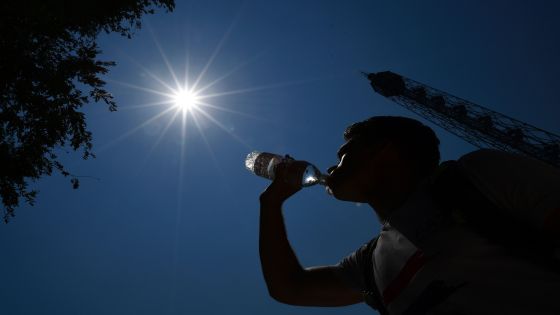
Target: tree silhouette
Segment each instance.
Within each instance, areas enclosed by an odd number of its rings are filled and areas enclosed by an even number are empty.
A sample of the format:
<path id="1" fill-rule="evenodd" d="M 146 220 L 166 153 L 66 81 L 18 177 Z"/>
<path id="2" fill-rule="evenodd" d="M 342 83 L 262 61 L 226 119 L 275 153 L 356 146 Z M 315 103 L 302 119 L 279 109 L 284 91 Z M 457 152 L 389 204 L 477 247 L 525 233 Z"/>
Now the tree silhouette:
<path id="1" fill-rule="evenodd" d="M 84 160 L 94 156 L 92 150 L 92 134 L 87 129 L 84 113 L 79 110 L 87 103 L 103 101 L 111 111 L 115 111 L 117 107 L 112 95 L 104 89 L 105 82 L 101 78 L 115 62 L 98 60 L 99 48 L 96 42 L 99 33 L 117 33 L 128 38 L 141 26 L 141 19 L 144 14 L 153 14 L 156 9 L 163 8 L 167 12 L 174 10 L 174 0 L 97 0 L 71 1 L 27 0 L 23 1 L 3 0 L 0 4 L 0 193 L 4 210 L 4 221 L 8 222 L 21 198 L 33 206 L 37 191 L 28 188 L 29 183 L 55 171 L 70 177 L 73 188 L 79 188 L 78 178 L 68 172 L 55 154 L 57 148 L 70 148 L 75 151 L 81 150 Z"/>

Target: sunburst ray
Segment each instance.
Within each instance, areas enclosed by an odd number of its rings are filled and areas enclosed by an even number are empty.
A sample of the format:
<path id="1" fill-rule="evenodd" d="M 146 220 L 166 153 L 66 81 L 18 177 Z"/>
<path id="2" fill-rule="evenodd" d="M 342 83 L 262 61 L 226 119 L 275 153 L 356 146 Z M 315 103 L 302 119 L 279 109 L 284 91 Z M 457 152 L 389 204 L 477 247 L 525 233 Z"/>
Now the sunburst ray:
<path id="1" fill-rule="evenodd" d="M 243 6 L 242 6 L 229 26 L 223 37 L 222 37 L 214 51 L 198 76 L 192 87 L 193 90 L 195 90 L 200 82 L 201 81 L 211 65 L 218 54 L 227 40 L 238 21 L 240 17 L 242 12 Z"/>
<path id="2" fill-rule="evenodd" d="M 136 132 L 150 123 L 156 120 L 173 110 L 175 108 L 169 107 L 171 108 L 166 109 L 154 116 L 145 121 L 132 129 L 126 132 L 117 138 L 111 141 L 103 146 L 99 149 L 97 150 L 100 152 L 104 151 L 127 138 Z"/>

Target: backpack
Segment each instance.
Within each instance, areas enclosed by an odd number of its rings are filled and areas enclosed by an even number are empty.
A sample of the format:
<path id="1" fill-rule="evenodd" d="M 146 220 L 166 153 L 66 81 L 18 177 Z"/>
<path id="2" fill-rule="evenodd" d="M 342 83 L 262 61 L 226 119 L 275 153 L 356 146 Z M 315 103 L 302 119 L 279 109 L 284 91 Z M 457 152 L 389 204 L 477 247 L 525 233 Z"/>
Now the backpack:
<path id="1" fill-rule="evenodd" d="M 501 245 L 514 255 L 521 258 L 536 261 L 543 266 L 560 273 L 560 260 L 557 254 L 558 244 L 545 235 L 543 231 L 525 222 L 516 216 L 510 215 L 508 209 L 491 200 L 474 184 L 466 170 L 458 161 L 446 161 L 440 165 L 433 177 L 433 193 L 432 197 L 434 204 L 450 216 L 455 224 L 464 224 L 491 242 Z"/>
<path id="2" fill-rule="evenodd" d="M 508 211 L 490 199 L 475 185 L 464 167 L 457 160 L 443 162 L 429 179 L 433 186 L 431 199 L 437 207 L 456 224 L 464 224 L 490 241 L 499 244 L 516 256 L 533 261 L 537 261 L 543 267 L 551 270 L 560 273 L 560 262 L 557 245 L 535 229 L 513 216 L 503 215 Z M 366 289 L 362 292 L 366 303 L 383 315 L 388 313 L 375 282 L 372 257 L 378 240 L 378 236 L 368 242 L 366 260 L 363 271 L 365 278 Z"/>

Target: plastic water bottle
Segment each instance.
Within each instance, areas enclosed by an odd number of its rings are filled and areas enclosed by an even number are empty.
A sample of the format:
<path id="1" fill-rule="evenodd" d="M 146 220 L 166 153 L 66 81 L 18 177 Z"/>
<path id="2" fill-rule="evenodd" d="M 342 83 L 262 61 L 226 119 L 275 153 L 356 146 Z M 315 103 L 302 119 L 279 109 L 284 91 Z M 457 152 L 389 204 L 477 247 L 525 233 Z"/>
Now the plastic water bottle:
<path id="1" fill-rule="evenodd" d="M 248 170 L 259 176 L 272 180 L 274 179 L 275 166 L 282 161 L 289 161 L 294 159 L 288 157 L 284 157 L 280 155 L 265 152 L 253 151 L 246 156 L 245 165 Z M 302 175 L 302 186 L 305 187 L 311 186 L 317 184 L 325 185 L 326 175 L 322 174 L 317 167 L 307 162 L 308 165 L 305 169 Z"/>

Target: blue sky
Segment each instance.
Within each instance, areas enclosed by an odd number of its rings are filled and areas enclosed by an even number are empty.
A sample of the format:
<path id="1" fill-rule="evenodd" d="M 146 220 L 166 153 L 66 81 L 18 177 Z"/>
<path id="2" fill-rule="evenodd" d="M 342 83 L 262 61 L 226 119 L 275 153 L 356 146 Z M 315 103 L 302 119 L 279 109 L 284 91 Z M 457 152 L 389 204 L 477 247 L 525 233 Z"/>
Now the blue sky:
<path id="1" fill-rule="evenodd" d="M 10 223 L 0 227 L 2 246 L 0 300 L 3 314 L 265 314 L 372 314 L 366 305 L 332 309 L 291 307 L 277 303 L 268 297 L 258 261 L 258 196 L 268 183 L 244 170 L 243 158 L 252 150 L 276 152 L 311 161 L 323 170 L 336 162 L 336 151 L 342 143 L 342 131 L 351 123 L 376 115 L 397 115 L 420 118 L 375 93 L 359 72 L 390 70 L 558 134 L 557 75 L 560 71 L 557 9 L 559 5 L 552 1 L 347 1 L 179 1 L 173 14 L 159 13 L 144 19 L 144 26 L 131 41 L 115 35 L 101 35 L 102 58 L 118 62 L 106 78 L 120 110 L 111 114 L 103 104 L 91 104 L 84 108 L 94 139 L 95 160 L 82 161 L 79 153 L 61 153 L 70 172 L 83 176 L 79 190 L 72 190 L 68 179 L 56 175 L 35 183 L 40 192 L 36 206 L 21 206 Z M 376 234 L 380 227 L 370 207 L 334 200 L 319 187 L 310 187 L 286 202 L 285 215 L 290 240 L 303 265 L 333 264 Z M 190 82 L 204 72 L 199 84 L 206 85 L 228 74 L 204 93 L 224 95 L 207 99 L 215 107 L 201 106 L 208 116 L 197 114 L 198 125 L 189 117 L 184 128 L 180 118 L 169 124 L 173 112 L 145 124 L 168 107 L 143 105 L 166 100 L 164 96 L 131 86 L 166 92 L 166 88 L 149 74 L 173 85 L 173 78 L 161 53 L 182 82 L 188 59 Z M 443 160 L 454 159 L 475 148 L 419 118 L 438 132 Z"/>

